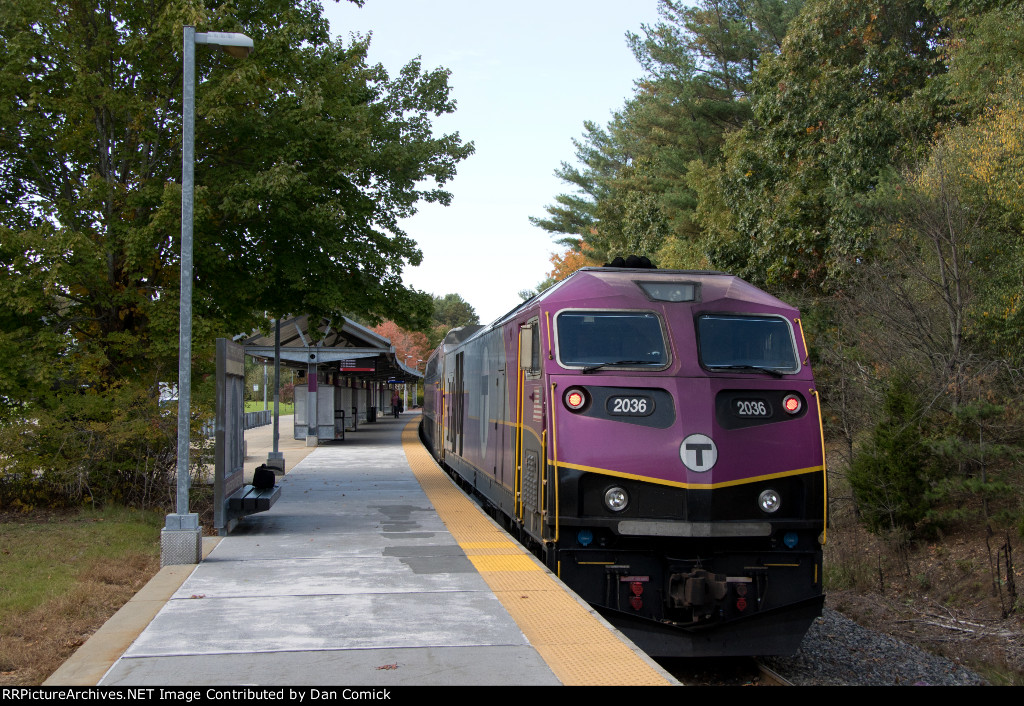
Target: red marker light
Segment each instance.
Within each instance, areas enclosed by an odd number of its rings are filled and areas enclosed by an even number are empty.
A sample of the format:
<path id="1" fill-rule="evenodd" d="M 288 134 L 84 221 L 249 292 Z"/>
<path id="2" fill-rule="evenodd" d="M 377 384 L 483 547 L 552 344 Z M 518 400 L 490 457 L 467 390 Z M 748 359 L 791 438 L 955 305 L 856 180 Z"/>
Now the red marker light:
<path id="1" fill-rule="evenodd" d="M 802 401 L 797 395 L 787 395 L 783 401 L 783 406 L 786 412 L 790 414 L 796 414 L 802 409 Z"/>
<path id="2" fill-rule="evenodd" d="M 567 392 L 564 398 L 564 402 L 569 409 L 573 411 L 577 411 L 583 408 L 586 403 L 586 397 L 583 391 L 578 389 L 572 389 Z"/>

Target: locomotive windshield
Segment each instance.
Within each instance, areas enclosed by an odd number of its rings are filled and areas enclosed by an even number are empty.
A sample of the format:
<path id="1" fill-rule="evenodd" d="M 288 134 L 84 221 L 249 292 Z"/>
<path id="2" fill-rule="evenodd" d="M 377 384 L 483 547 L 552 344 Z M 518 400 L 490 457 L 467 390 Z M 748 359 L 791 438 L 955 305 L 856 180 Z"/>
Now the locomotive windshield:
<path id="1" fill-rule="evenodd" d="M 717 369 L 759 370 L 772 373 L 795 373 L 800 367 L 791 328 L 787 320 L 773 316 L 703 315 L 698 318 L 698 333 L 701 362 L 706 368 Z"/>
<path id="2" fill-rule="evenodd" d="M 569 311 L 560 313 L 557 318 L 558 350 L 560 363 L 564 366 L 592 369 L 607 366 L 639 367 L 650 366 L 662 367 L 668 364 L 668 355 L 660 319 L 653 313 L 630 311 Z"/>

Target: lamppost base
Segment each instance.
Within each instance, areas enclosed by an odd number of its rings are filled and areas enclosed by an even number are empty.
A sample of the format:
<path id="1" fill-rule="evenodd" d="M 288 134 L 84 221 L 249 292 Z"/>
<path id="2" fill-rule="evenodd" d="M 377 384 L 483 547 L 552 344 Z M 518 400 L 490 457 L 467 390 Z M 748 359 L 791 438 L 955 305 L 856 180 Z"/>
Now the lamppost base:
<path id="1" fill-rule="evenodd" d="M 198 515 L 194 513 L 181 515 L 177 514 L 170 514 L 166 516 L 165 526 L 161 531 L 161 567 L 173 565 L 190 564 L 198 564 L 202 556 L 202 531 L 198 521 Z"/>
<path id="2" fill-rule="evenodd" d="M 274 469 L 275 475 L 285 475 L 285 459 L 283 453 L 270 451 L 268 454 L 266 464 Z"/>

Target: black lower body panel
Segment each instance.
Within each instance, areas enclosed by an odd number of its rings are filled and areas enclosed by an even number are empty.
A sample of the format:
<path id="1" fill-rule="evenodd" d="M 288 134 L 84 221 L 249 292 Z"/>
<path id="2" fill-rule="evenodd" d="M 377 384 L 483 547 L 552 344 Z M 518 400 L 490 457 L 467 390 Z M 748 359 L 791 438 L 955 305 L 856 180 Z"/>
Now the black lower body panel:
<path id="1" fill-rule="evenodd" d="M 594 605 L 597 611 L 645 652 L 653 657 L 767 656 L 774 655 L 787 656 L 796 652 L 813 621 L 821 615 L 825 598 L 823 594 L 799 603 L 761 612 L 749 617 L 695 629 L 688 629 L 639 617 L 633 614 Z"/>

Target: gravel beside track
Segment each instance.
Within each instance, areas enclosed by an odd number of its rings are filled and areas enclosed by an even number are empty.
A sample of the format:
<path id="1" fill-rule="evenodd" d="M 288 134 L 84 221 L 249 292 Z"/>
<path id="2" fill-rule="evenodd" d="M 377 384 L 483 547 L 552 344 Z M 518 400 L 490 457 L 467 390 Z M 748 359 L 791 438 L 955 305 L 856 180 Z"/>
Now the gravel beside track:
<path id="1" fill-rule="evenodd" d="M 936 656 L 886 635 L 862 627 L 833 610 L 825 609 L 822 617 L 813 624 L 796 655 L 789 657 L 764 658 L 762 662 L 795 685 L 861 685 L 865 686 L 914 685 L 984 685 L 988 683 L 975 673 L 945 658 Z"/>

